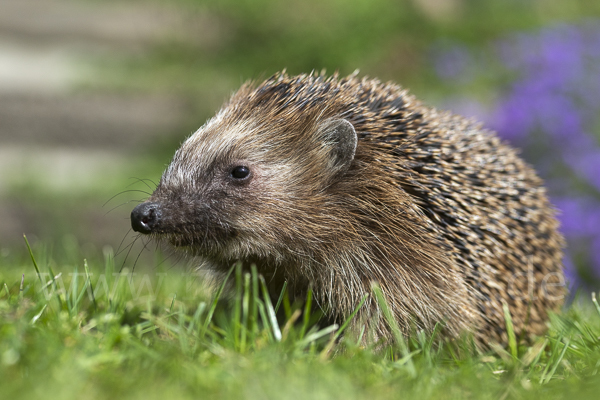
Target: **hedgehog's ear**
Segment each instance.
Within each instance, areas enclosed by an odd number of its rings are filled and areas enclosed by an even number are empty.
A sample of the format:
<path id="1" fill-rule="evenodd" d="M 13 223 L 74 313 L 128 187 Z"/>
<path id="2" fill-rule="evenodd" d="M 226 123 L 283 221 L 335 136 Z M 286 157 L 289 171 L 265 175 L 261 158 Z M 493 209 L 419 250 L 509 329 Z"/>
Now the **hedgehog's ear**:
<path id="1" fill-rule="evenodd" d="M 358 140 L 356 132 L 352 124 L 348 121 L 344 119 L 330 119 L 322 124 L 319 129 L 319 137 L 328 149 L 329 163 L 330 168 L 335 172 L 343 172 L 347 170 L 354 158 Z"/>

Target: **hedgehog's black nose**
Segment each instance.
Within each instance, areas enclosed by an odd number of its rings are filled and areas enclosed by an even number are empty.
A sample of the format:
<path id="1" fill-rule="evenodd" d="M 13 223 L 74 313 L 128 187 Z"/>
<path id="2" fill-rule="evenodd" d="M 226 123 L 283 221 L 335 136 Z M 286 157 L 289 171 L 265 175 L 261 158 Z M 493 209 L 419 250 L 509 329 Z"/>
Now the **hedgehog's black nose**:
<path id="1" fill-rule="evenodd" d="M 159 205 L 156 203 L 142 203 L 134 208 L 131 213 L 131 226 L 134 231 L 144 234 L 149 234 L 157 226 L 160 219 Z"/>

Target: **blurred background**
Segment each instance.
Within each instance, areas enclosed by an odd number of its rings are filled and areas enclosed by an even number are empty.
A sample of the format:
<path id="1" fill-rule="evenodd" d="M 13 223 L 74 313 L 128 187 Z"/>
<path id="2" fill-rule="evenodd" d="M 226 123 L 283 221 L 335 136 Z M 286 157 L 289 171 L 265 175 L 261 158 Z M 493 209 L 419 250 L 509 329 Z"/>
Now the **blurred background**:
<path id="1" fill-rule="evenodd" d="M 70 257 L 79 265 L 83 257 L 92 258 L 108 246 L 120 251 L 123 261 L 133 237 L 129 229 L 129 214 L 133 205 L 150 191 L 181 141 L 205 122 L 240 84 L 250 79 L 263 79 L 284 68 L 292 74 L 324 69 L 344 75 L 359 69 L 361 74 L 401 83 L 428 104 L 478 118 L 515 146 L 546 180 L 554 204 L 561 210 L 560 219 L 570 247 L 565 261 L 569 278 L 578 285 L 590 285 L 600 279 L 600 2 L 596 0 L 310 0 L 299 1 L 259 0 L 0 0 L 0 265 L 27 254 L 22 235 L 48 248 L 55 259 Z M 131 258 L 135 259 L 142 249 L 134 248 Z M 148 250 L 141 257 L 154 257 Z"/>

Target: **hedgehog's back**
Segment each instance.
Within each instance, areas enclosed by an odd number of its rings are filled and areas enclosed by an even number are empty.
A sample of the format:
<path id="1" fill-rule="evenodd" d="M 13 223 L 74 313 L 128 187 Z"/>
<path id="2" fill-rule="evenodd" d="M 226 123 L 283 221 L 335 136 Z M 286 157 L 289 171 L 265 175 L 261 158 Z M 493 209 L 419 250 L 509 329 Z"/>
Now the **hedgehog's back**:
<path id="1" fill-rule="evenodd" d="M 456 115 L 444 113 L 415 104 L 404 109 L 414 117 L 409 129 L 398 135 L 398 148 L 391 149 L 385 144 L 387 156 L 396 167 L 394 171 L 400 184 L 420 206 L 430 229 L 437 231 L 453 249 L 452 256 L 464 272 L 467 282 L 473 289 L 473 299 L 482 315 L 488 322 L 486 335 L 506 342 L 505 319 L 502 307 L 503 301 L 508 304 L 516 331 L 524 329 L 529 333 L 540 334 L 546 330 L 547 310 L 557 310 L 562 305 L 565 292 L 565 283 L 562 271 L 562 250 L 564 242 L 559 232 L 554 210 L 548 200 L 540 178 L 509 146 L 501 142 L 493 132 L 483 130 L 479 124 Z"/>
<path id="2" fill-rule="evenodd" d="M 371 158 L 378 160 L 420 209 L 423 226 L 450 249 L 449 256 L 463 273 L 476 308 L 487 323 L 482 335 L 505 342 L 505 320 L 502 307 L 503 301 L 508 304 L 516 330 L 537 334 L 544 331 L 548 310 L 556 310 L 561 306 L 565 291 L 562 264 L 563 239 L 558 231 L 558 224 L 541 182 L 533 170 L 507 145 L 473 121 L 426 107 L 398 86 L 369 79 L 359 79 L 354 75 L 345 78 L 303 75 L 294 78 L 280 73 L 255 88 L 248 86 L 232 98 L 229 108 L 236 111 L 236 118 L 253 118 L 256 114 L 269 121 L 281 121 L 291 126 L 322 118 L 343 118 L 352 123 L 359 137 L 359 147 L 375 153 Z"/>

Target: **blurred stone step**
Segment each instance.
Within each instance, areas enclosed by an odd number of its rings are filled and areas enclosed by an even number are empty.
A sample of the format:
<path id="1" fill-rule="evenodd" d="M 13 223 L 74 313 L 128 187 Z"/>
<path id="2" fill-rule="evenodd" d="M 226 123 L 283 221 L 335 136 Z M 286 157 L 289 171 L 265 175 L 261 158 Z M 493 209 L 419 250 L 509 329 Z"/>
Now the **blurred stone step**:
<path id="1" fill-rule="evenodd" d="M 30 95 L 24 94 L 0 95 L 0 143 L 7 145 L 21 144 L 86 147 L 113 149 L 123 151 L 139 146 L 146 147 L 159 136 L 173 131 L 181 122 L 185 114 L 185 107 L 181 99 L 161 96 L 151 96 L 112 94 L 100 94 L 80 93 L 82 94 Z"/>
<path id="2" fill-rule="evenodd" d="M 130 49 L 151 43 L 177 29 L 181 24 L 182 16 L 166 7 L 160 7 L 156 4 L 142 4 L 130 1 L 109 2 L 73 0 L 0 0 L 0 36 L 7 38 L 33 42 L 43 45 L 74 46 L 88 51 L 92 48 L 115 47 L 126 47 Z"/>

